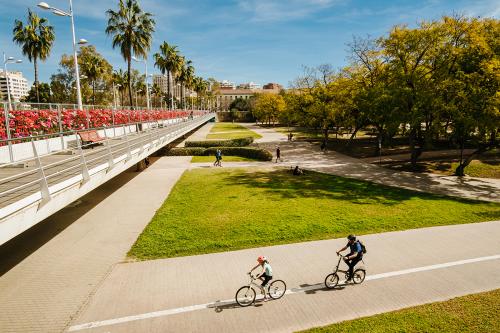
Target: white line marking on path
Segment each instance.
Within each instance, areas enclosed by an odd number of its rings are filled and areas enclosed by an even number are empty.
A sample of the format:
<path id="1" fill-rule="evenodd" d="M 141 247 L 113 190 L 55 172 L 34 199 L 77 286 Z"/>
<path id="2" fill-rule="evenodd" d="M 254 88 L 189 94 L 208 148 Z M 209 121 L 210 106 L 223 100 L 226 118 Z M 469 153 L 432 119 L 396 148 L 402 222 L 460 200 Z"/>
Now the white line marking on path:
<path id="1" fill-rule="evenodd" d="M 106 326 L 151 318 L 161 317 L 211 308 L 215 308 L 221 306 L 235 304 L 234 298 L 226 300 L 208 303 L 189 306 L 134 315 L 113 319 L 91 322 L 72 326 L 67 330 L 70 332 Z M 428 271 L 456 266 L 492 260 L 500 259 L 500 254 L 498 255 L 488 256 L 469 259 L 445 263 L 419 267 L 397 271 L 383 273 L 367 276 L 365 280 L 375 280 L 397 276 L 405 275 L 419 272 Z M 286 291 L 286 294 L 293 294 L 322 289 L 324 285 L 322 284 L 318 284 L 301 288 L 295 288 Z"/>

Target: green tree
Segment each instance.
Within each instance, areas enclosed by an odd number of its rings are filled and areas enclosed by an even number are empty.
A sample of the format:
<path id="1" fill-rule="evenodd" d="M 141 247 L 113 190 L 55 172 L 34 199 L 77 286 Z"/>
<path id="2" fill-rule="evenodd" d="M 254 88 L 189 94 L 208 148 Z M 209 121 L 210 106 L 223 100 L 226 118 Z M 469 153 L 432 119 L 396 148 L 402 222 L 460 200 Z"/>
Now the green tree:
<path id="1" fill-rule="evenodd" d="M 277 95 L 269 93 L 264 93 L 256 95 L 255 105 L 253 111 L 254 117 L 262 122 L 266 121 L 270 124 L 278 119 L 281 113 L 284 112 L 286 107 L 284 98 L 280 95 Z"/>
<path id="2" fill-rule="evenodd" d="M 120 104 L 123 108 L 124 104 L 124 94 L 127 90 L 128 82 L 128 76 L 127 72 L 126 72 L 121 69 L 117 70 L 112 73 L 112 82 L 114 83 L 115 87 L 120 95 Z"/>
<path id="3" fill-rule="evenodd" d="M 80 49 L 78 60 L 82 75 L 85 75 L 90 82 L 92 87 L 92 104 L 96 105 L 96 88 L 99 87 L 104 91 L 108 92 L 109 84 L 112 77 L 112 66 L 98 53 L 96 51 L 94 46 L 85 46 Z M 98 102 L 102 103 L 105 102 L 102 98 Z"/>
<path id="4" fill-rule="evenodd" d="M 151 13 L 145 12 L 141 9 L 137 0 L 120 0 L 118 10 L 116 11 L 109 9 L 106 13 L 108 17 L 108 22 L 106 30 L 106 34 L 113 36 L 113 48 L 119 47 L 121 55 L 127 63 L 128 83 L 130 105 L 133 105 L 131 75 L 131 62 L 134 55 L 142 58 L 146 58 L 152 42 L 152 35 L 155 30 L 155 23 Z"/>
<path id="5" fill-rule="evenodd" d="M 34 103 L 52 103 L 51 92 L 51 88 L 49 84 L 47 83 L 39 83 L 38 86 L 38 90 L 34 84 L 29 91 L 27 96 L 24 99 L 24 101 Z"/>
<path id="6" fill-rule="evenodd" d="M 173 107 L 173 100 L 172 89 L 171 85 L 179 70 L 181 62 L 177 46 L 171 45 L 164 41 L 160 46 L 160 53 L 154 53 L 155 65 L 163 74 L 167 73 L 167 96 L 168 102 L 170 107 Z"/>
<path id="7" fill-rule="evenodd" d="M 38 60 L 44 61 L 48 58 L 55 39 L 54 29 L 49 24 L 48 20 L 40 17 L 28 9 L 28 15 L 26 24 L 19 20 L 15 20 L 13 31 L 13 41 L 21 46 L 23 55 L 25 55 L 34 65 L 34 85 L 37 92 L 37 102 L 41 102 L 38 95 Z"/>

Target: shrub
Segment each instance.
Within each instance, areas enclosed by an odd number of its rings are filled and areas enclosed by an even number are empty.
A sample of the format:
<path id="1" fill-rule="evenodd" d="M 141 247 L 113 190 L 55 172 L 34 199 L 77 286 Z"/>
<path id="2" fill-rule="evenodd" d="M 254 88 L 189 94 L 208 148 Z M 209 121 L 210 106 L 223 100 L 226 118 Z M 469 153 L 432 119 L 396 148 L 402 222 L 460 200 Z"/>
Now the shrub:
<path id="1" fill-rule="evenodd" d="M 197 141 L 189 141 L 185 142 L 185 147 L 203 147 L 207 148 L 214 147 L 242 147 L 250 145 L 254 141 L 253 137 L 246 137 L 244 138 L 240 138 L 228 140 L 219 140 Z"/>
<path id="2" fill-rule="evenodd" d="M 166 152 L 166 155 L 171 156 L 206 156 L 215 155 L 216 150 L 219 149 L 221 150 L 223 155 L 244 157 L 264 161 L 268 161 L 272 160 L 272 155 L 269 151 L 262 149 L 258 148 L 244 147 L 213 147 L 209 148 L 197 147 L 180 147 L 178 148 L 173 148 Z"/>
<path id="3" fill-rule="evenodd" d="M 236 156 L 251 158 L 263 161 L 272 161 L 272 155 L 269 151 L 262 149 L 258 148 L 244 147 L 212 147 L 205 150 L 206 155 L 215 155 L 215 150 L 220 149 L 223 155 Z"/>
<path id="4" fill-rule="evenodd" d="M 201 156 L 206 155 L 205 153 L 206 149 L 201 147 L 188 147 L 184 148 L 183 147 L 179 148 L 173 148 L 167 151 L 165 155 L 172 156 Z"/>

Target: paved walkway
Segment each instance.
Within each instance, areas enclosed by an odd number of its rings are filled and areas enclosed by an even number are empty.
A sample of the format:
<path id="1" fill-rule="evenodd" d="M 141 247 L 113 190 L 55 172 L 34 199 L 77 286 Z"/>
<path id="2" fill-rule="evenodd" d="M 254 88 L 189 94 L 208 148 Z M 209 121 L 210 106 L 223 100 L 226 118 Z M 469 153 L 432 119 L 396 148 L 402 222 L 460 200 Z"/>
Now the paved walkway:
<path id="1" fill-rule="evenodd" d="M 196 256 L 132 263 L 118 264 L 97 291 L 86 308 L 72 324 L 70 331 L 97 332 L 291 332 L 307 328 L 430 302 L 445 300 L 453 297 L 500 288 L 500 243 L 497 238 L 500 233 L 500 221 L 493 222 L 421 229 L 363 236 L 362 238 L 368 249 L 365 259 L 368 277 L 364 284 L 342 286 L 334 290 L 325 290 L 322 285 L 326 275 L 330 273 L 336 259 L 334 252 L 345 244 L 345 239 L 319 241 Z M 247 308 L 238 307 L 233 301 L 236 290 L 247 282 L 245 274 L 255 263 L 256 257 L 263 254 L 269 257 L 276 277 L 286 281 L 289 292 L 283 299 L 255 305 Z"/>
<path id="2" fill-rule="evenodd" d="M 178 145 L 178 147 L 184 147 L 186 141 L 202 141 L 207 140 L 206 137 L 210 132 L 212 128 L 215 124 L 215 122 L 208 122 L 203 126 L 193 133 Z"/>
<path id="3" fill-rule="evenodd" d="M 388 169 L 354 158 L 335 152 L 322 153 L 318 146 L 305 142 L 288 142 L 285 135 L 277 132 L 270 128 L 263 128 L 259 126 L 242 123 L 246 127 L 262 135 L 262 139 L 256 140 L 256 145 L 267 149 L 274 153 L 278 144 L 280 146 L 283 162 L 277 164 L 288 167 L 298 165 L 303 168 L 311 170 L 333 174 L 341 176 L 371 181 L 376 183 L 426 192 L 490 201 L 500 202 L 500 180 L 471 177 L 461 177 L 445 176 L 428 173 L 422 173 L 400 172 Z M 228 162 L 223 166 L 231 166 Z"/>
<path id="4" fill-rule="evenodd" d="M 189 165 L 190 157 L 164 157 L 157 160 L 147 169 L 140 173 L 130 171 L 123 173 L 84 197 L 0 248 L 0 274 L 4 274 L 0 278 L 0 332 L 61 332 L 83 305 L 91 294 L 109 273 L 114 265 L 124 259 L 127 252 L 161 205 L 180 176 Z"/>

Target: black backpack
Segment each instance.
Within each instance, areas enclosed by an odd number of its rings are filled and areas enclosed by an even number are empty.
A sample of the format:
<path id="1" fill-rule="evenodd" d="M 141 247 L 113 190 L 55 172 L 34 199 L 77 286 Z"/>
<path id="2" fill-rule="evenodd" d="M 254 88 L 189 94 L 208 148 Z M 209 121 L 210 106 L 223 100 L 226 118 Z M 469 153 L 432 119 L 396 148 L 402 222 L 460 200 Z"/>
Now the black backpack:
<path id="1" fill-rule="evenodd" d="M 366 254 L 367 252 L 366 246 L 359 240 L 358 241 L 359 245 L 360 244 L 362 251 L 363 254 Z"/>

